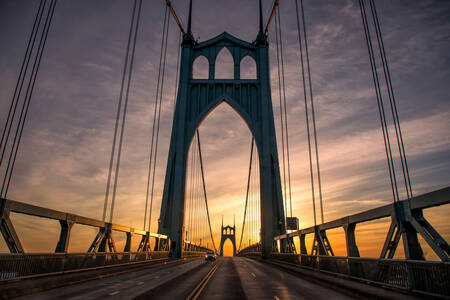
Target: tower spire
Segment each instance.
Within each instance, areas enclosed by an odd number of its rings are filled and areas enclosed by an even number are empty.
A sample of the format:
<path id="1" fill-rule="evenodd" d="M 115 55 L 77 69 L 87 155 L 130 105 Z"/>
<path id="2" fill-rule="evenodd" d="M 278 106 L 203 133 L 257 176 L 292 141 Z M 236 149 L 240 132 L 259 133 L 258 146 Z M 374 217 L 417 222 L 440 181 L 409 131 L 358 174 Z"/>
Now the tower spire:
<path id="1" fill-rule="evenodd" d="M 262 5 L 262 0 L 259 0 L 259 34 L 261 35 L 263 32 L 263 22 Z"/>
<path id="2" fill-rule="evenodd" d="M 263 1 L 259 0 L 259 31 L 255 42 L 258 44 L 267 44 L 266 37 L 263 26 L 263 19 L 262 6 L 262 2 Z"/>
<path id="3" fill-rule="evenodd" d="M 191 30 L 192 12 L 192 0 L 190 0 L 189 4 L 189 8 L 188 23 L 187 33 L 190 34 L 192 33 Z"/>

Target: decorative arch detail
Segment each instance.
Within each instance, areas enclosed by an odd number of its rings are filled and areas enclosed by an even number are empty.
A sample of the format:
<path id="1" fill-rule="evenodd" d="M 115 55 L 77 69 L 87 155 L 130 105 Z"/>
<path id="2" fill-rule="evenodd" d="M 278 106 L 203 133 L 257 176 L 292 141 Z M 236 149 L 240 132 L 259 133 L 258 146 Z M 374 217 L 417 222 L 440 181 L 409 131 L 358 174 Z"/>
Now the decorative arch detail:
<path id="1" fill-rule="evenodd" d="M 229 47 L 224 46 L 220 50 L 216 55 L 215 60 L 215 70 L 214 79 L 234 79 L 235 69 L 234 71 L 235 62 L 234 64 L 234 59 L 232 53 L 228 48 Z"/>
<path id="2" fill-rule="evenodd" d="M 197 128 L 199 128 L 202 122 L 206 119 L 208 115 L 214 111 L 214 109 L 224 102 L 232 108 L 242 119 L 247 126 L 253 136 L 255 136 L 254 122 L 253 122 L 251 117 L 237 102 L 226 96 L 220 96 L 206 106 L 202 110 L 194 120 L 191 125 L 188 132 L 188 139 L 191 140 Z"/>
<path id="3" fill-rule="evenodd" d="M 240 64 L 240 78 L 243 79 L 257 79 L 257 74 L 256 63 L 254 59 L 254 58 L 249 55 L 246 55 L 241 59 Z"/>
<path id="4" fill-rule="evenodd" d="M 192 78 L 195 79 L 208 79 L 209 75 L 209 62 L 207 57 L 203 55 L 200 55 L 194 59 L 192 66 Z"/>

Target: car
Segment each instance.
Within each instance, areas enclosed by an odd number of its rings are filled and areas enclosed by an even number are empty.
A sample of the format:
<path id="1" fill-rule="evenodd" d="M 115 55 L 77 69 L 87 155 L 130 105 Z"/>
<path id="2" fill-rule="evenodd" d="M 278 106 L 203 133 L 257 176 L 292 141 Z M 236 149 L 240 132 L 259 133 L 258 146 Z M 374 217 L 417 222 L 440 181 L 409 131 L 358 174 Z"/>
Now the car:
<path id="1" fill-rule="evenodd" d="M 210 251 L 208 251 L 205 255 L 205 260 L 208 261 L 214 261 L 216 260 L 216 256 L 214 252 Z"/>

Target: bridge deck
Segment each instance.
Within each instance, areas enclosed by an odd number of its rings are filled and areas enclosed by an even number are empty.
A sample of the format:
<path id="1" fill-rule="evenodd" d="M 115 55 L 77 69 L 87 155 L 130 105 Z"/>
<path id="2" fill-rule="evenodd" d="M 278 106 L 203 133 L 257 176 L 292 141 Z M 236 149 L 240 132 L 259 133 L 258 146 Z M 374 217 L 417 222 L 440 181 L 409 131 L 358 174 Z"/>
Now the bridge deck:
<path id="1" fill-rule="evenodd" d="M 159 266 L 110 277 L 97 279 L 23 296 L 16 299 L 151 299 L 155 298 L 172 299 L 183 299 L 195 292 L 199 299 L 284 299 L 288 298 L 343 299 L 353 299 L 357 298 L 372 299 L 419 299 L 414 296 L 335 277 L 307 270 L 293 271 L 273 264 L 254 259 L 241 257 L 227 258 L 220 258 L 215 262 L 206 262 L 202 259 L 194 259 L 164 266 Z M 310 276 L 309 272 L 315 273 L 315 276 Z M 317 276 L 321 276 L 321 281 Z"/>

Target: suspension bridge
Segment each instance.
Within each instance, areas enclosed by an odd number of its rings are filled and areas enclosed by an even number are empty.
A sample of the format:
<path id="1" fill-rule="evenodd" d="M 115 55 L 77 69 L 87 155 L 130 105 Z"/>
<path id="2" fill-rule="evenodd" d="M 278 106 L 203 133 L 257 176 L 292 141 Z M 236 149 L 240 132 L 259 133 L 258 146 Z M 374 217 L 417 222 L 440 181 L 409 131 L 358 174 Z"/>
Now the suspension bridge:
<path id="1" fill-rule="evenodd" d="M 295 28 L 298 45 L 300 78 L 305 114 L 310 186 L 314 226 L 299 229 L 299 216 L 293 215 L 292 172 L 288 115 L 285 52 L 283 38 L 281 5 L 289 5 L 277 0 L 273 1 L 266 17 L 260 0 L 254 41 L 244 41 L 226 32 L 202 42 L 195 38 L 192 24 L 195 8 L 189 0 L 186 25 L 177 14 L 176 2 L 167 0 L 161 15 L 162 27 L 147 171 L 143 229 L 115 223 L 117 191 L 137 41 L 142 19 L 142 0 L 133 0 L 123 68 L 106 181 L 106 187 L 101 220 L 7 198 L 11 184 L 37 77 L 54 15 L 58 13 L 58 0 L 40 0 L 2 133 L 0 155 L 2 182 L 0 200 L 1 232 L 9 253 L 0 254 L 0 298 L 21 297 L 25 299 L 94 299 L 108 297 L 123 299 L 180 298 L 271 299 L 298 298 L 335 298 L 339 299 L 370 298 L 409 299 L 450 297 L 450 248 L 446 240 L 423 214 L 424 209 L 446 205 L 450 202 L 450 186 L 421 195 L 414 195 L 391 75 L 375 0 L 358 0 L 361 22 L 369 60 L 376 106 L 383 138 L 386 172 L 392 193 L 391 203 L 325 222 L 320 169 L 317 120 L 304 5 L 303 1 L 296 0 L 289 4 L 295 10 Z M 221 103 L 227 103 L 242 118 L 251 133 L 250 149 L 243 210 L 234 214 L 242 214 L 242 224 L 220 225 L 220 244 L 216 244 L 214 224 L 209 207 L 200 125 Z M 174 106 L 170 142 L 157 228 L 152 227 L 152 215 L 157 199 L 155 189 L 156 165 L 159 159 L 161 119 L 168 58 L 167 53 L 171 22 L 177 27 L 178 49 Z M 11 214 L 27 215 L 56 221 L 61 225 L 54 253 L 27 253 Z M 387 217 L 390 222 L 379 258 L 361 257 L 357 241 L 357 225 Z M 68 252 L 73 225 L 84 225 L 96 229 L 96 235 L 84 253 Z M 218 78 L 215 63 L 222 51 L 228 51 L 234 64 L 231 78 Z M 326 232 L 338 228 L 343 229 L 346 256 L 337 256 Z M 277 89 L 272 92 L 269 57 L 271 42 L 275 47 Z M 272 95 L 279 100 L 279 123 L 281 148 L 278 143 Z M 254 65 L 254 75 L 248 78 L 240 68 L 245 59 Z M 440 261 L 426 260 L 422 246 L 425 242 Z M 233 258 L 222 257 L 226 240 L 232 241 Z M 207 73 L 197 77 L 195 68 L 202 60 L 207 66 Z M 125 234 L 125 244 L 120 249 L 113 233 Z M 404 259 L 394 258 L 401 241 L 405 255 Z M 213 262 L 204 261 L 206 253 L 213 253 L 219 257 Z M 312 244 L 307 246 L 307 237 L 312 237 Z M 138 245 L 132 244 L 138 236 Z"/>

